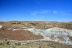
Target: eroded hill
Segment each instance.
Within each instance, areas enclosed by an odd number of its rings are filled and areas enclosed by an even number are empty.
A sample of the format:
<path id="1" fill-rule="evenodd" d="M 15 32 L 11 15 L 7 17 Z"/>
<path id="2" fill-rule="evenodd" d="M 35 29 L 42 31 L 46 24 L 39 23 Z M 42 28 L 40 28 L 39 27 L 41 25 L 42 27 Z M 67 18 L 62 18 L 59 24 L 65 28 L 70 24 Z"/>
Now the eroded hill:
<path id="1" fill-rule="evenodd" d="M 5 39 L 6 38 L 10 40 L 30 40 L 41 39 L 44 38 L 40 35 L 36 35 L 29 31 L 25 30 L 18 30 L 14 31 L 10 30 L 0 30 L 0 39 Z"/>

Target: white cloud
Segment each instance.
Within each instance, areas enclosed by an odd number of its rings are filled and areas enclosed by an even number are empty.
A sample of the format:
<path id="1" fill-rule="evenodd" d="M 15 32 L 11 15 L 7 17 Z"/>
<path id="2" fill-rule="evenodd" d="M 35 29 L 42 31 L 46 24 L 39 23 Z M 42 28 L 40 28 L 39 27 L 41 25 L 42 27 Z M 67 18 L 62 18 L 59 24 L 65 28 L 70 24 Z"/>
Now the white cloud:
<path id="1" fill-rule="evenodd" d="M 38 15 L 41 14 L 39 15 L 43 14 L 41 15 L 46 14 L 57 14 L 59 12 L 55 10 L 43 10 L 41 11 L 35 11 L 30 14 L 33 15 Z"/>
<path id="2" fill-rule="evenodd" d="M 53 14 L 57 14 L 57 11 L 55 10 L 52 11 Z"/>
<path id="3" fill-rule="evenodd" d="M 31 13 L 32 16 L 41 15 L 50 14 L 52 12 L 49 10 L 44 10 L 40 11 L 35 11 Z"/>
<path id="4" fill-rule="evenodd" d="M 71 16 L 72 14 L 70 13 L 66 13 L 66 11 L 54 10 L 43 10 L 39 11 L 35 11 L 31 12 L 31 16 L 35 16 L 35 17 L 40 16 L 44 17 L 43 16 L 45 17 L 46 16 Z"/>

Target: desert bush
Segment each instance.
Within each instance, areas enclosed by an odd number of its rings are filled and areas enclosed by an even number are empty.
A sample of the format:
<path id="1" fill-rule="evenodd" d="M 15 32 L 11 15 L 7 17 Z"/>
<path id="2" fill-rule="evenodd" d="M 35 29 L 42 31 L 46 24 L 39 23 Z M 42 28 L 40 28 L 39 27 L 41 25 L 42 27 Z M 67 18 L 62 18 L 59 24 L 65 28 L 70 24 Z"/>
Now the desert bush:
<path id="1" fill-rule="evenodd" d="M 10 42 L 8 40 L 6 44 L 9 45 L 10 45 Z"/>
<path id="2" fill-rule="evenodd" d="M 3 26 L 0 30 L 6 30 L 8 28 L 5 26 Z"/>
<path id="3" fill-rule="evenodd" d="M 69 38 L 72 42 L 72 36 L 69 36 Z"/>
<path id="4" fill-rule="evenodd" d="M 10 45 L 10 41 L 6 38 L 3 40 L 3 44 Z"/>
<path id="5" fill-rule="evenodd" d="M 0 41 L 0 45 L 3 45 L 2 41 L 1 43 Z"/>
<path id="6" fill-rule="evenodd" d="M 21 42 L 17 42 L 19 43 L 15 43 L 15 45 L 21 45 Z"/>

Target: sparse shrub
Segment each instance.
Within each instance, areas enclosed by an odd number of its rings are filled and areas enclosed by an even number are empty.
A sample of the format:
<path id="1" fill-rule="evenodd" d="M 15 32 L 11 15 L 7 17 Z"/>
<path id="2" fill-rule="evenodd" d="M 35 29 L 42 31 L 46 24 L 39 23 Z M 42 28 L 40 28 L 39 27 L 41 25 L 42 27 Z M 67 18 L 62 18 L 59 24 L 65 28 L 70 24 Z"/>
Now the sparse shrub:
<path id="1" fill-rule="evenodd" d="M 10 42 L 6 37 L 3 42 L 3 44 L 11 45 L 10 44 Z"/>
<path id="2" fill-rule="evenodd" d="M 72 36 L 69 36 L 69 38 L 72 42 Z"/>
<path id="3" fill-rule="evenodd" d="M 8 40 L 6 44 L 9 45 L 10 45 L 10 42 Z"/>
<path id="4" fill-rule="evenodd" d="M 16 46 L 12 44 L 12 45 L 9 46 L 9 48 L 16 48 Z"/>
<path id="5" fill-rule="evenodd" d="M 19 42 L 17 43 L 14 44 L 16 45 L 21 45 L 21 43 Z"/>
<path id="6" fill-rule="evenodd" d="M 35 26 L 37 24 L 35 23 L 30 23 L 30 24 Z"/>
<path id="7" fill-rule="evenodd" d="M 0 41 L 0 45 L 3 45 L 2 41 L 1 43 Z"/>
<path id="8" fill-rule="evenodd" d="M 0 30 L 4 30 L 6 28 L 2 27 Z"/>
<path id="9" fill-rule="evenodd" d="M 41 48 L 41 46 L 38 47 Z"/>

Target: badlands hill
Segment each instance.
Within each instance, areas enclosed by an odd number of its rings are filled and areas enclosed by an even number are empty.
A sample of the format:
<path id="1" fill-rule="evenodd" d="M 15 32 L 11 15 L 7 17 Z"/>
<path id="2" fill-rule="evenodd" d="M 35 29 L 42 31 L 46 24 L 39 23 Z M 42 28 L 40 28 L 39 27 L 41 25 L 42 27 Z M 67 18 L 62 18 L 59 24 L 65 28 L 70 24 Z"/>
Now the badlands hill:
<path id="1" fill-rule="evenodd" d="M 72 23 L 70 22 L 66 23 L 68 22 L 45 22 L 41 21 L 37 22 L 39 21 L 33 22 L 34 21 L 30 22 L 26 21 L 25 22 L 15 21 L 14 22 L 12 21 L 10 22 L 0 22 L 0 39 L 2 39 L 6 38 L 12 40 L 39 40 L 37 39 L 46 40 L 53 41 L 66 43 L 67 44 L 72 44 Z"/>
<path id="2" fill-rule="evenodd" d="M 16 31 L 8 30 L 9 29 L 18 29 L 16 28 L 22 29 L 22 27 L 34 28 L 39 29 L 47 29 L 55 27 L 68 29 L 72 30 L 72 22 L 52 22 L 48 21 L 50 22 L 42 21 L 11 21 L 7 22 L 0 22 L 0 24 L 2 27 L 0 30 L 0 32 L 11 32 L 14 33 L 15 32 L 20 33 L 21 31 L 22 30 L 18 31 L 20 30 Z M 25 31 L 23 29 L 22 33 L 23 31 L 25 32 L 23 33 L 27 32 L 31 33 L 29 31 Z M 3 31 L 1 31 L 1 30 L 2 30 Z M 28 35 L 29 35 L 30 34 L 28 34 Z M 70 38 L 71 38 L 71 37 L 70 36 Z M 27 33 L 26 33 L 26 34 L 27 34 Z"/>
<path id="3" fill-rule="evenodd" d="M 10 30 L 0 30 L 0 39 L 5 39 L 6 38 L 10 40 L 34 40 L 43 38 L 43 37 L 39 35 L 35 35 L 31 32 L 26 30 L 14 30 L 16 31 Z"/>
<path id="4" fill-rule="evenodd" d="M 21 40 L 21 44 L 22 44 L 24 40 L 24 45 L 19 46 L 15 45 L 13 45 L 17 47 L 15 48 L 22 48 L 20 47 L 25 48 L 23 47 L 27 48 L 31 48 L 29 47 L 33 48 L 37 48 L 35 47 L 40 48 L 72 48 L 72 22 L 50 22 L 36 21 L 35 22 L 33 21 L 30 22 L 28 21 L 23 22 L 19 21 L 13 21 L 9 22 L 0 22 L 0 42 L 2 39 L 2 41 L 6 39 L 10 40 L 10 42 L 13 41 L 20 42 Z M 4 48 L 6 47 L 1 45 L 0 47 L 3 48 Z M 5 46 L 8 48 L 9 46 L 10 45 Z M 15 42 L 11 42 L 14 44 L 15 44 Z"/>

